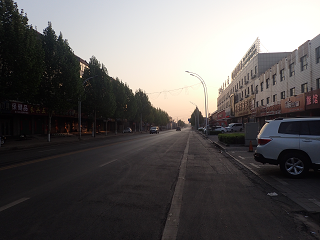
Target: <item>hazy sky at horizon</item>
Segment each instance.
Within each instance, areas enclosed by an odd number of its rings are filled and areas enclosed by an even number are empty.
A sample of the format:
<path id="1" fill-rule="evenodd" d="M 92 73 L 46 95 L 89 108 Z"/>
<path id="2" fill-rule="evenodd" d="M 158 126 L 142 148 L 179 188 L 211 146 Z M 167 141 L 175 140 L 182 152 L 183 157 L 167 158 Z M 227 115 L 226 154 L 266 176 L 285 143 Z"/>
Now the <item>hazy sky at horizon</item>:
<path id="1" fill-rule="evenodd" d="M 218 90 L 228 77 L 257 37 L 261 38 L 261 52 L 290 52 L 296 49 L 306 41 L 312 39 L 320 34 L 319 21 L 320 0 L 299 1 L 295 0 L 271 0 L 267 1 L 257 0 L 229 0 L 219 1 L 199 0 L 195 1 L 187 0 L 168 0 L 156 1 L 138 0 L 134 1 L 124 0 L 113 1 L 109 0 L 93 0 L 89 1 L 61 0 L 50 1 L 44 0 L 18 0 L 17 4 L 19 9 L 27 13 L 29 23 L 42 33 L 50 21 L 57 35 L 61 32 L 68 41 L 75 54 L 88 62 L 93 55 L 107 67 L 110 76 L 118 78 L 129 85 L 133 92 L 140 88 L 147 93 L 153 106 L 162 109 L 175 119 L 181 119 L 186 122 L 195 108 L 192 103 L 196 104 L 204 115 L 204 95 L 202 86 L 198 79 L 187 74 L 186 70 L 199 74 L 204 80 L 207 86 L 209 102 L 208 106 L 210 114 L 216 110 Z"/>

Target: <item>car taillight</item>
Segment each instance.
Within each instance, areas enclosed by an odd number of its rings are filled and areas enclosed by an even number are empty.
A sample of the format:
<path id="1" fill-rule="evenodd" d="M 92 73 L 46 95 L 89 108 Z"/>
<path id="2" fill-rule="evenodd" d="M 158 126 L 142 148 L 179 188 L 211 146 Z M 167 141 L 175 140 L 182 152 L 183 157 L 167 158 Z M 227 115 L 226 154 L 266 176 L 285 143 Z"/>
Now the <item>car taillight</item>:
<path id="1" fill-rule="evenodd" d="M 270 142 L 272 139 L 258 139 L 258 144 L 260 145 L 264 145 Z"/>

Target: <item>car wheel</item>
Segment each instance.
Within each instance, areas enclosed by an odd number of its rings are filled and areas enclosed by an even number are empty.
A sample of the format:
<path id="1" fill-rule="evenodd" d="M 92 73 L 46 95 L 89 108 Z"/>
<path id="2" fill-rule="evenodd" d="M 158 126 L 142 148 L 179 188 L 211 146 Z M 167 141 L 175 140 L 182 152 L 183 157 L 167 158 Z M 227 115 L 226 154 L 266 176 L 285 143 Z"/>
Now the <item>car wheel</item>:
<path id="1" fill-rule="evenodd" d="M 308 173 L 309 169 L 309 163 L 308 161 L 304 155 L 300 153 L 288 153 L 281 159 L 280 164 L 280 168 L 283 173 L 287 176 L 291 177 L 292 178 L 300 178 L 304 176 Z"/>

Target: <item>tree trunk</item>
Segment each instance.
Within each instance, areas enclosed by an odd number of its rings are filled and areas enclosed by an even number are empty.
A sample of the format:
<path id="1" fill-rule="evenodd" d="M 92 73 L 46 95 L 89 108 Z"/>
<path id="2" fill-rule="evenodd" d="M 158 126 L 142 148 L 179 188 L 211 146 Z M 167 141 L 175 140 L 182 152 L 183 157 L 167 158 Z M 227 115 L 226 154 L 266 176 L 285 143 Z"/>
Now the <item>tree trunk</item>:
<path id="1" fill-rule="evenodd" d="M 107 130 L 108 118 L 106 121 L 106 137 L 107 135 Z"/>
<path id="2" fill-rule="evenodd" d="M 117 136 L 117 119 L 115 119 L 115 133 Z"/>
<path id="3" fill-rule="evenodd" d="M 49 116 L 49 117 L 48 121 L 49 119 L 48 124 L 48 137 L 47 141 L 50 142 L 51 142 L 51 135 L 50 137 L 51 131 L 51 122 L 52 114 L 50 111 Z"/>

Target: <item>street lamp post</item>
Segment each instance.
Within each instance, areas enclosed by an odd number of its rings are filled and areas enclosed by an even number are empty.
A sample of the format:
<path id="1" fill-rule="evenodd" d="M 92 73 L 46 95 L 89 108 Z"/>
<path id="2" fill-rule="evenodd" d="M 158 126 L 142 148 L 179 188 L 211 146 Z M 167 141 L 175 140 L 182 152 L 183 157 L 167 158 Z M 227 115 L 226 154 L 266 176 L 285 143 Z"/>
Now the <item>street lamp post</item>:
<path id="1" fill-rule="evenodd" d="M 79 140 L 81 140 L 81 129 L 82 131 L 81 126 L 81 95 L 78 101 L 78 122 L 79 128 L 78 126 L 79 130 Z M 82 85 L 84 86 L 85 83 L 89 80 L 95 78 L 93 77 L 97 77 L 97 74 L 96 76 L 90 77 L 84 80 Z"/>
<path id="2" fill-rule="evenodd" d="M 203 86 L 204 91 L 205 103 L 205 107 L 206 123 L 206 129 L 208 126 L 208 120 L 207 111 L 208 107 L 207 106 L 208 102 L 208 98 L 207 89 L 205 82 L 197 73 L 189 72 L 191 71 L 185 71 L 188 73 L 192 76 L 193 76 L 199 79 Z M 206 131 L 206 135 L 208 135 L 208 131 Z"/>

